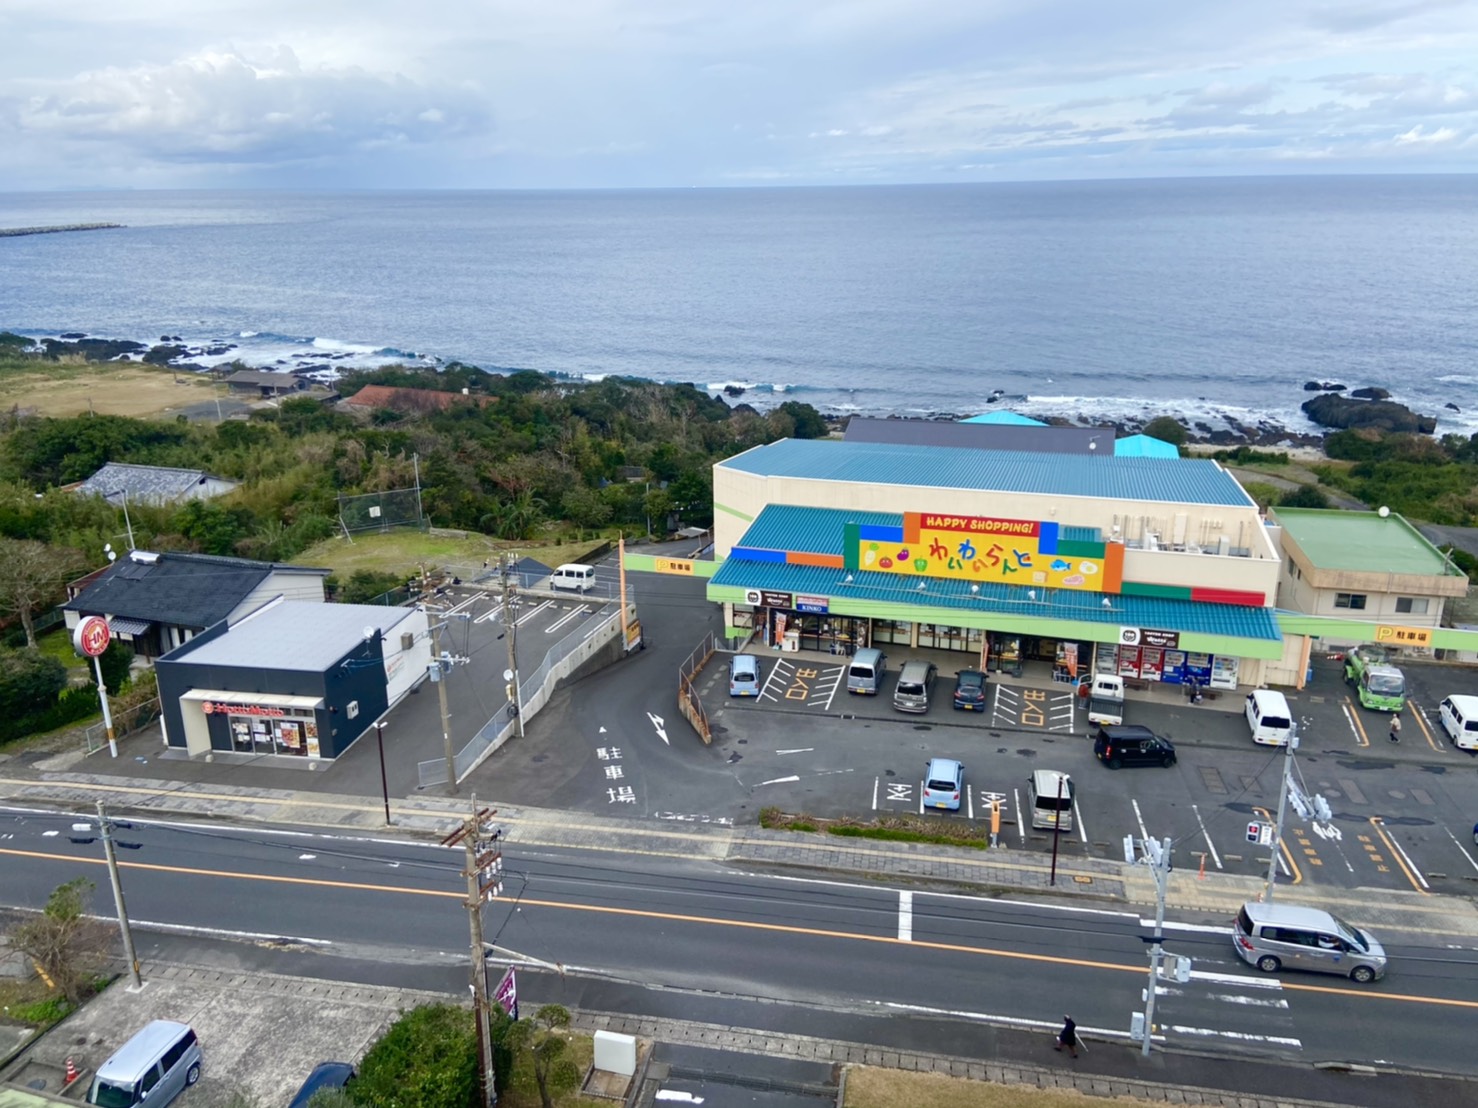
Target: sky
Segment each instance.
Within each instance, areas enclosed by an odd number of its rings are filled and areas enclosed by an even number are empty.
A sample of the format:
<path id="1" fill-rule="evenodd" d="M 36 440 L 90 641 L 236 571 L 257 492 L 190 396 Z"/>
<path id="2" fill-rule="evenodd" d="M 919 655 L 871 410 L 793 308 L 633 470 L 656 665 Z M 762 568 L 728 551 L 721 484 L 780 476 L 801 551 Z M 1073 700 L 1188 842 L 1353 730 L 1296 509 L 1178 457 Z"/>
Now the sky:
<path id="1" fill-rule="evenodd" d="M 0 0 L 0 191 L 114 188 L 568 188 L 858 184 L 1331 173 L 1473 172 L 1478 166 L 1478 7 L 1466 0 L 742 0 Z"/>

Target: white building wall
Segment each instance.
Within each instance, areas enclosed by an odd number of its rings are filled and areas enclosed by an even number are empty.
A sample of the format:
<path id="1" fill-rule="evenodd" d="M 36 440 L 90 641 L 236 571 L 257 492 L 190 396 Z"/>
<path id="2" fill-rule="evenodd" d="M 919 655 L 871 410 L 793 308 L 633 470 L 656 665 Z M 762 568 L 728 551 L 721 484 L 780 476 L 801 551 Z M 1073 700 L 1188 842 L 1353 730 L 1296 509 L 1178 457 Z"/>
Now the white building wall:
<path id="1" fill-rule="evenodd" d="M 432 647 L 427 613 L 420 609 L 406 609 L 406 617 L 385 633 L 382 646 L 389 704 L 393 706 L 427 675 L 432 656 Z"/>
<path id="2" fill-rule="evenodd" d="M 292 601 L 325 602 L 324 577 L 320 574 L 295 573 L 281 570 L 275 570 L 260 582 L 227 617 L 233 623 L 273 600 L 279 598 Z"/>

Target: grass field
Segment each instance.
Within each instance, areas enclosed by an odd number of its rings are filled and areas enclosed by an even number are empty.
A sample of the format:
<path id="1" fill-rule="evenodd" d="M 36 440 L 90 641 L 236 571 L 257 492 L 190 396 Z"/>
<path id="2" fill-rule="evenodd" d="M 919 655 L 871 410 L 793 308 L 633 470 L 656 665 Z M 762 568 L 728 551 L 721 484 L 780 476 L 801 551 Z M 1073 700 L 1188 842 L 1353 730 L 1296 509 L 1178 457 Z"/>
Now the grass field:
<path id="1" fill-rule="evenodd" d="M 531 557 L 549 566 L 579 560 L 583 553 L 599 545 L 604 540 L 596 538 L 580 543 L 549 544 L 507 542 L 480 535 L 469 535 L 466 539 L 409 530 L 355 535 L 351 541 L 341 536 L 314 545 L 293 559 L 295 565 L 330 568 L 341 581 L 357 570 L 364 569 L 412 576 L 424 565 L 428 570 L 442 568 L 471 573 L 480 569 L 484 561 L 495 562 L 506 553 Z"/>
<path id="2" fill-rule="evenodd" d="M 216 381 L 186 370 L 176 373 L 164 368 L 128 363 L 35 363 L 27 361 L 16 369 L 11 362 L 0 376 L 0 408 L 34 410 L 42 416 L 65 417 L 89 412 L 134 417 L 166 416 L 179 409 L 211 400 L 221 394 Z"/>
<path id="3" fill-rule="evenodd" d="M 1001 1085 L 931 1073 L 853 1066 L 848 1069 L 844 1108 L 898 1108 L 905 1105 L 921 1108 L 1086 1108 L 1090 1105 L 1143 1105 L 1149 1102 L 1131 1098 L 1107 1098 L 1060 1090 L 1046 1091 L 1018 1085 Z"/>

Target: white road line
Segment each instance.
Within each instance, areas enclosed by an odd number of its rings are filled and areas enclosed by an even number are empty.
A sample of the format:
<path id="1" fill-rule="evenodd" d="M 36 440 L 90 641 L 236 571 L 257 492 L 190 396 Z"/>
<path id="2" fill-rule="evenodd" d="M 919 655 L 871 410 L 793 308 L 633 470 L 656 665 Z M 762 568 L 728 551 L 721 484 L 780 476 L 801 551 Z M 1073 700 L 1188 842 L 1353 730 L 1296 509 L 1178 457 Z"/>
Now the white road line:
<path id="1" fill-rule="evenodd" d="M 912 942 L 912 892 L 906 891 L 899 891 L 899 898 L 898 939 L 905 942 Z"/>
<path id="2" fill-rule="evenodd" d="M 1072 807 L 1076 827 L 1079 832 L 1082 843 L 1086 846 L 1088 843 L 1088 838 L 1075 795 Z"/>
<path id="3" fill-rule="evenodd" d="M 781 674 L 790 664 L 782 660 L 777 660 L 771 669 L 757 700 L 770 699 L 779 699 L 771 693 L 771 685 L 777 682 Z M 780 679 L 779 683 L 784 685 L 784 680 Z"/>
<path id="4" fill-rule="evenodd" d="M 1013 800 L 1017 815 L 1016 824 L 1021 845 L 1025 847 L 1026 837 L 1026 825 L 1029 820 L 1029 814 L 1022 808 L 1018 788 L 1013 788 Z"/>
<path id="5" fill-rule="evenodd" d="M 1287 1009 L 1289 1005 L 1288 1000 L 1281 998 L 1264 999 L 1238 994 L 1214 993 L 1206 994 L 1209 999 L 1231 1004 L 1245 1006 Z"/>
<path id="6" fill-rule="evenodd" d="M 1352 735 L 1358 744 L 1361 739 L 1361 733 L 1355 722 L 1353 714 L 1348 704 L 1342 702 L 1341 707 Z"/>
<path id="7" fill-rule="evenodd" d="M 537 615 L 553 605 L 554 601 L 550 600 L 546 600 L 529 611 L 515 621 L 515 626 L 521 627 L 526 623 Z"/>
<path id="8" fill-rule="evenodd" d="M 795 748 L 791 749 L 783 749 L 775 751 L 777 755 L 784 755 L 807 752 L 812 752 L 816 748 Z"/>
<path id="9" fill-rule="evenodd" d="M 1417 866 L 1396 840 L 1394 833 L 1382 823 L 1382 830 L 1387 831 L 1386 838 L 1395 851 L 1401 856 L 1410 873 L 1421 886 L 1423 890 L 1430 891 L 1430 887 Z"/>
<path id="10" fill-rule="evenodd" d="M 919 783 L 920 794 L 919 792 L 919 806 L 918 811 L 921 816 L 925 813 L 924 799 L 923 794 L 924 794 L 925 782 L 921 780 Z"/>
<path id="11" fill-rule="evenodd" d="M 1178 1034 L 1203 1038 L 1221 1038 L 1244 1042 L 1264 1043 L 1290 1047 L 1301 1050 L 1302 1046 L 1301 1040 L 1287 1037 L 1262 1035 L 1180 1025 L 1162 1025 L 1164 1030 Z"/>
<path id="12" fill-rule="evenodd" d="M 974 821 L 973 800 L 973 794 L 969 789 L 965 789 L 967 808 L 967 818 Z"/>
<path id="13" fill-rule="evenodd" d="M 1218 984 L 1228 984 L 1242 987 L 1278 990 L 1282 989 L 1281 981 L 1272 977 L 1252 977 L 1241 974 L 1226 974 L 1208 971 L 1191 970 L 1192 980 L 1203 981 Z"/>
<path id="14" fill-rule="evenodd" d="M 985 1012 L 946 1009 L 884 1001 L 879 1006 L 890 1010 L 928 1015 L 952 1017 L 1018 1028 L 1056 1030 L 1061 1026 L 1060 1017 L 1045 1021 Z M 1091 1027 L 1078 1024 L 1079 1034 L 1087 1032 L 1104 1039 L 1129 1040 L 1127 1029 Z M 1153 1041 L 1164 1041 L 1163 1035 L 1152 1035 Z"/>
<path id="15" fill-rule="evenodd" d="M 872 810 L 876 811 L 878 808 L 878 804 L 880 784 L 880 778 L 875 775 L 872 799 Z"/>
<path id="16" fill-rule="evenodd" d="M 799 775 L 791 775 L 785 777 L 763 781 L 758 785 L 769 785 L 783 783 L 792 783 L 800 780 Z"/>
<path id="17" fill-rule="evenodd" d="M 1131 803 L 1137 823 L 1141 832 L 1141 839 L 1146 841 L 1149 837 L 1137 800 L 1131 797 Z"/>
<path id="18" fill-rule="evenodd" d="M 474 618 L 472 622 L 478 624 L 491 621 L 499 616 L 504 608 L 500 601 L 492 607 L 486 612 Z"/>
<path id="19" fill-rule="evenodd" d="M 1205 839 L 1215 865 L 1219 871 L 1223 868 L 1221 860 L 1202 818 L 1197 805 L 1193 803 L 1191 806 L 1200 827 L 1202 835 Z"/>
<path id="20" fill-rule="evenodd" d="M 1478 871 L 1478 863 L 1458 839 L 1452 833 L 1448 828 L 1444 827 L 1444 829 L 1457 847 L 1472 866 Z"/>

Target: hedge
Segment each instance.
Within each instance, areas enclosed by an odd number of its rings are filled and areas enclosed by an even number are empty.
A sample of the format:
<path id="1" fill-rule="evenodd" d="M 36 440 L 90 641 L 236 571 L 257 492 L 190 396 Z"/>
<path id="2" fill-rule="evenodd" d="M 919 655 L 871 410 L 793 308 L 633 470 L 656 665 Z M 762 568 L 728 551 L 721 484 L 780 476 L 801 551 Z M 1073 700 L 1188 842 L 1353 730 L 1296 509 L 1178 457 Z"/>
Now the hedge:
<path id="1" fill-rule="evenodd" d="M 91 684 L 64 689 L 59 695 L 56 703 L 44 711 L 19 718 L 0 720 L 0 744 L 26 736 L 46 732 L 86 718 L 100 711 L 100 703 L 96 686 Z"/>

